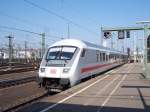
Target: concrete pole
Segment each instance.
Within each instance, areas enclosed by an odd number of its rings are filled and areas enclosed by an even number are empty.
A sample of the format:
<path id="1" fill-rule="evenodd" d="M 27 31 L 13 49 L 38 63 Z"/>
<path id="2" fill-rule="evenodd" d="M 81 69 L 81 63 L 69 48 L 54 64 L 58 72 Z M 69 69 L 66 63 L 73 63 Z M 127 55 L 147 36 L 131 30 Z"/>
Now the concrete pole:
<path id="1" fill-rule="evenodd" d="M 7 36 L 9 43 L 8 47 L 9 46 L 8 50 L 9 52 L 9 68 L 11 69 L 12 56 L 13 51 L 11 50 L 13 50 L 12 47 L 12 39 L 13 37 L 9 35 L 10 36 Z"/>
<path id="2" fill-rule="evenodd" d="M 41 58 L 42 58 L 45 52 L 45 33 L 43 33 L 41 34 L 42 38 L 42 45 Z"/>
<path id="3" fill-rule="evenodd" d="M 25 63 L 27 63 L 27 42 L 26 40 L 24 44 L 25 46 Z"/>
<path id="4" fill-rule="evenodd" d="M 133 41 L 134 49 L 133 47 L 134 51 L 133 49 L 134 57 L 134 63 L 136 63 L 136 39 L 135 35 L 136 36 L 134 31 L 134 37 Z"/>
<path id="5" fill-rule="evenodd" d="M 103 38 L 104 32 L 102 30 L 102 26 L 101 29 L 101 46 L 103 46 Z"/>
<path id="6" fill-rule="evenodd" d="M 111 47 L 113 50 L 113 37 L 111 37 Z"/>
<path id="7" fill-rule="evenodd" d="M 144 62 L 145 76 L 146 78 L 150 78 L 150 74 L 148 73 L 147 60 L 147 45 L 148 31 L 148 26 L 146 25 L 144 25 Z"/>
<path id="8" fill-rule="evenodd" d="M 119 41 L 118 43 L 119 39 L 117 37 L 117 49 L 119 52 Z"/>

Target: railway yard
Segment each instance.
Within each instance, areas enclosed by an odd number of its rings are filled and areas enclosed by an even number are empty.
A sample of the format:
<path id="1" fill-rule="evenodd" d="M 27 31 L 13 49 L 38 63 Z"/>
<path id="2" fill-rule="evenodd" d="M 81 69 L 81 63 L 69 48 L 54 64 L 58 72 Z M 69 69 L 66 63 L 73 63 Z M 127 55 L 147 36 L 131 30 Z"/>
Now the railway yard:
<path id="1" fill-rule="evenodd" d="M 14 73 L 2 75 L 0 75 L 0 81 L 1 85 L 0 90 L 0 111 L 2 112 L 6 111 L 27 112 L 84 112 L 121 112 L 119 111 L 126 112 L 150 112 L 150 79 L 145 79 L 142 73 L 142 65 L 132 63 L 134 64 L 126 64 L 120 67 L 113 69 L 98 76 L 83 82 L 73 87 L 58 93 L 48 93 L 44 89 L 39 87 L 36 81 L 36 77 L 37 71 L 30 71 L 18 73 Z M 18 80 L 29 79 L 31 80 L 26 80 L 19 83 Z M 3 82 L 9 82 L 9 85 Z"/>
<path id="2" fill-rule="evenodd" d="M 0 75 L 0 88 L 8 87 L 9 86 L 16 85 L 20 83 L 20 84 L 23 83 L 34 81 L 36 80 L 37 71 L 31 71 L 27 72 L 15 73 L 10 74 Z"/>

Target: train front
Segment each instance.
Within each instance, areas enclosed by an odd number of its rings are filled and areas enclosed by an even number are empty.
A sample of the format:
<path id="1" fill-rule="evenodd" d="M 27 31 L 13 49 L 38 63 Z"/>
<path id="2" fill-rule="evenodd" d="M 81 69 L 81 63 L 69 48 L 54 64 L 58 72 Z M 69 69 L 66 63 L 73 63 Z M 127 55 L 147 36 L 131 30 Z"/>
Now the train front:
<path id="1" fill-rule="evenodd" d="M 70 86 L 70 80 L 69 80 L 71 69 L 72 71 L 71 67 L 75 59 L 75 56 L 74 56 L 77 49 L 77 47 L 71 46 L 51 46 L 47 51 L 42 60 L 39 71 L 39 82 L 40 86 L 41 86 L 47 89 L 62 89 L 66 88 Z"/>

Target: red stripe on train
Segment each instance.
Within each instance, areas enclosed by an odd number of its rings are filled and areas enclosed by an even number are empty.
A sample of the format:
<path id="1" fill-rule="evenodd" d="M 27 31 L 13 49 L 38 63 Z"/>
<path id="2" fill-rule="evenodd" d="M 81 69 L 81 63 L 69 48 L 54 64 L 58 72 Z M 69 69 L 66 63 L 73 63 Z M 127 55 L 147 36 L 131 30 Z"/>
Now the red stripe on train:
<path id="1" fill-rule="evenodd" d="M 110 65 L 115 63 L 110 63 L 108 64 L 101 64 L 88 67 L 81 68 L 81 73 L 87 72 L 97 69 Z"/>

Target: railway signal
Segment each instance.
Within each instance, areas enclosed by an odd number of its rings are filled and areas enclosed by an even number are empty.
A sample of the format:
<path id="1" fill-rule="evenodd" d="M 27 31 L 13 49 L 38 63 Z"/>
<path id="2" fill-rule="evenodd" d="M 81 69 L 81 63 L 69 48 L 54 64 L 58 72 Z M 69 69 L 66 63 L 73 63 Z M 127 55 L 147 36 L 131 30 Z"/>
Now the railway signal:
<path id="1" fill-rule="evenodd" d="M 130 38 L 130 31 L 128 29 L 126 32 L 126 38 Z"/>
<path id="2" fill-rule="evenodd" d="M 104 32 L 104 37 L 105 39 L 109 39 L 111 36 L 111 32 Z"/>
<path id="3" fill-rule="evenodd" d="M 124 35 L 124 30 L 120 30 L 119 32 L 118 30 L 118 39 L 124 39 L 125 35 L 124 37 L 125 33 Z"/>
<path id="4" fill-rule="evenodd" d="M 150 23 L 150 21 L 139 21 L 141 22 L 137 22 L 137 24 L 141 24 L 144 26 L 129 27 L 118 27 L 114 28 L 110 27 L 101 27 L 101 32 L 110 32 L 117 31 L 118 33 L 118 39 L 124 39 L 125 36 L 124 35 L 125 30 L 127 34 L 127 38 L 130 38 L 130 31 L 137 30 L 135 31 L 139 30 L 143 30 L 144 32 L 144 54 L 143 52 L 144 56 L 144 62 L 143 60 L 144 66 L 144 74 L 145 78 L 150 78 L 150 74 L 148 70 L 147 63 L 147 59 L 148 61 L 147 56 L 147 45 L 148 31 L 150 28 L 150 26 L 148 26 L 148 23 Z"/>

